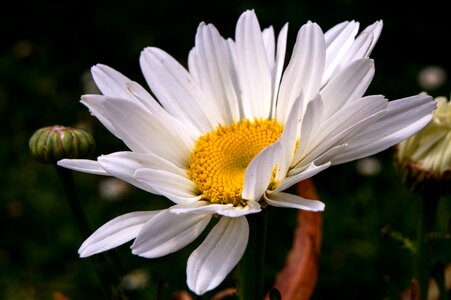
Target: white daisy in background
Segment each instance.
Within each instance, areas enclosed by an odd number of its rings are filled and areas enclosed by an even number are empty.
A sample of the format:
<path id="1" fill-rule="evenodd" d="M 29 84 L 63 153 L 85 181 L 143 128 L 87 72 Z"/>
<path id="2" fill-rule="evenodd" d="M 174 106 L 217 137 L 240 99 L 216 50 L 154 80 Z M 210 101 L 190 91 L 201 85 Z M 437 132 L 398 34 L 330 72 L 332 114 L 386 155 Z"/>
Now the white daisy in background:
<path id="1" fill-rule="evenodd" d="M 164 210 L 132 212 L 115 218 L 102 226 L 84 242 L 79 250 L 80 256 L 85 257 L 116 247 L 134 239 L 131 253 L 148 258 L 160 257 L 179 250 L 197 238 L 214 216 L 220 217 L 203 242 L 189 257 L 187 265 L 187 284 L 198 296 L 217 287 L 240 260 L 247 245 L 249 229 L 245 215 L 259 212 L 267 206 L 288 207 L 321 212 L 325 206 L 321 201 L 304 199 L 283 191 L 300 181 L 309 178 L 331 166 L 369 156 L 398 143 L 418 131 L 430 121 L 435 105 L 430 96 L 418 95 L 390 102 L 381 95 L 363 96 L 374 75 L 374 62 L 368 57 L 382 30 L 382 21 L 376 22 L 357 35 L 359 24 L 353 21 L 340 23 L 324 34 L 317 24 L 309 22 L 300 28 L 288 66 L 284 69 L 288 25 L 284 26 L 276 38 L 272 27 L 261 30 L 254 11 L 243 12 L 237 23 L 235 40 L 223 38 L 213 25 L 201 23 L 198 28 L 194 47 L 188 57 L 188 70 L 161 49 L 150 47 L 143 50 L 140 59 L 141 67 L 153 96 L 137 83 L 105 65 L 97 65 L 92 68 L 93 78 L 103 95 L 83 95 L 81 101 L 100 122 L 125 143 L 131 151 L 102 155 L 96 160 L 59 160 L 60 166 L 84 172 L 117 177 L 151 193 L 165 196 L 176 204 Z"/>

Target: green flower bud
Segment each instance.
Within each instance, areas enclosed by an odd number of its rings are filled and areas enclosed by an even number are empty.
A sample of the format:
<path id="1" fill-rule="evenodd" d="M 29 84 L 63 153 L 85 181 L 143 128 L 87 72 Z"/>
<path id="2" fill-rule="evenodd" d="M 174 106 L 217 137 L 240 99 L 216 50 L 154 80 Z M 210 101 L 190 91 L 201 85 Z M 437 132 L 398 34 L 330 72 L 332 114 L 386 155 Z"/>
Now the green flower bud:
<path id="1" fill-rule="evenodd" d="M 438 195 L 443 195 L 451 193 L 451 103 L 444 97 L 439 97 L 435 99 L 437 103 L 437 108 L 431 121 L 428 125 L 416 134 L 397 145 L 397 149 L 395 162 L 403 180 L 411 189 L 419 193 L 434 193 Z"/>
<path id="2" fill-rule="evenodd" d="M 69 158 L 73 159 L 78 158 L 85 158 L 94 152 L 95 146 L 95 142 L 91 134 L 82 129 L 55 125 L 38 129 L 32 136 L 29 141 L 29 147 L 33 157 L 40 162 L 54 164 L 59 160 L 65 158 Z"/>

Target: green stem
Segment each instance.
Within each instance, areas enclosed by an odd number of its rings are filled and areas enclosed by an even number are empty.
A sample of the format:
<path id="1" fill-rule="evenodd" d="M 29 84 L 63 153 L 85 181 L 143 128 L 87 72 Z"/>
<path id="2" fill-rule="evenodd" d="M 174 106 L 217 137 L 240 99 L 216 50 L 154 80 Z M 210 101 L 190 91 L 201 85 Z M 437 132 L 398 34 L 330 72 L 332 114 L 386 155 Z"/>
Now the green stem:
<path id="1" fill-rule="evenodd" d="M 436 218 L 439 196 L 432 193 L 424 193 L 422 201 L 422 205 L 418 222 L 417 251 L 414 262 L 414 275 L 418 282 L 420 289 L 420 300 L 427 300 L 430 273 L 430 251 L 426 237 L 427 234 L 433 231 L 436 222 Z"/>
<path id="2" fill-rule="evenodd" d="M 79 230 L 83 239 L 87 238 L 91 235 L 92 231 L 90 227 L 84 212 L 82 208 L 78 199 L 74 183 L 73 174 L 71 170 L 57 166 L 56 167 L 57 172 L 63 186 L 67 202 L 72 213 L 75 218 L 76 223 Z"/>
<path id="3" fill-rule="evenodd" d="M 246 251 L 241 260 L 238 266 L 238 279 L 237 292 L 240 300 L 259 300 L 263 299 L 264 291 L 264 264 L 266 244 L 267 218 L 267 213 L 265 209 L 261 212 L 256 214 L 247 215 L 250 230 L 248 243 Z"/>
<path id="4" fill-rule="evenodd" d="M 119 264 L 119 259 L 117 255 L 114 251 L 98 254 L 90 260 L 94 263 L 94 268 L 100 280 L 106 297 L 106 299 L 117 300 L 121 300 L 126 299 L 121 286 L 121 280 Z M 68 205 L 74 217 L 81 235 L 84 240 L 92 234 L 92 231 L 82 207 L 78 199 L 73 178 L 73 174 L 71 170 L 56 166 L 56 170 L 63 186 Z"/>

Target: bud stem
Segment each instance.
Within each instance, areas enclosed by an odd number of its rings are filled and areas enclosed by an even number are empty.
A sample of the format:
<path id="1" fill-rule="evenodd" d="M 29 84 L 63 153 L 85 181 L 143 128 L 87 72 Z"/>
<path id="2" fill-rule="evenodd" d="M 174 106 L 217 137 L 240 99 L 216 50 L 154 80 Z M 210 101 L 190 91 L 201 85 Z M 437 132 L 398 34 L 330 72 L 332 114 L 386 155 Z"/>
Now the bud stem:
<path id="1" fill-rule="evenodd" d="M 75 188 L 74 184 L 73 175 L 72 171 L 70 170 L 56 165 L 56 170 L 63 186 L 67 202 L 75 219 L 78 228 L 80 232 L 83 239 L 88 238 L 92 232 L 84 212 L 79 202 Z"/>
<path id="2" fill-rule="evenodd" d="M 264 263 L 266 244 L 267 218 L 267 211 L 265 210 L 257 214 L 252 214 L 247 216 L 250 229 L 248 246 L 238 266 L 238 283 L 237 288 L 238 298 L 241 300 L 259 300 L 263 299 L 264 291 Z"/>
<path id="3" fill-rule="evenodd" d="M 94 265 L 94 268 L 98 276 L 103 287 L 106 299 L 118 300 L 122 300 L 126 299 L 121 286 L 121 277 L 118 266 L 119 264 L 118 255 L 114 252 L 110 251 L 108 252 L 102 253 L 91 259 Z M 74 183 L 73 174 L 71 170 L 54 165 L 64 189 L 66 199 L 77 224 L 79 230 L 83 239 L 87 238 L 91 235 L 92 231 L 89 224 L 83 209 L 78 199 Z"/>
<path id="4" fill-rule="evenodd" d="M 439 196 L 430 192 L 428 193 L 424 193 L 421 202 L 420 217 L 419 215 L 417 234 L 417 252 L 414 261 L 414 277 L 418 280 L 420 291 L 420 300 L 427 300 L 430 275 L 430 267 L 431 263 L 430 258 L 430 251 L 428 243 L 426 239 L 427 234 L 433 231 L 435 226 Z"/>

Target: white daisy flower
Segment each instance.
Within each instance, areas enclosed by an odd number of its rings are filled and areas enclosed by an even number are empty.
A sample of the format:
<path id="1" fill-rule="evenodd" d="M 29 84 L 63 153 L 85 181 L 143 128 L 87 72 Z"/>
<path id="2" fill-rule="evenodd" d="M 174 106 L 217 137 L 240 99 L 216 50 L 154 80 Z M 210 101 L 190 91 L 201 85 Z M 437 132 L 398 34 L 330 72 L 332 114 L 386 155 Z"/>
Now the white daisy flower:
<path id="1" fill-rule="evenodd" d="M 380 35 L 383 21 L 376 22 L 358 34 L 359 24 L 354 21 L 341 23 L 324 33 L 317 24 L 309 22 L 300 28 L 288 66 L 284 69 L 288 25 L 284 26 L 276 39 L 273 26 L 262 31 L 253 10 L 243 12 L 237 23 L 235 40 L 223 38 L 213 25 L 201 23 L 198 28 L 193 49 L 188 56 L 188 70 L 161 49 L 150 47 L 143 50 L 140 59 L 141 68 L 153 95 L 137 83 L 105 65 L 97 65 L 92 68 L 93 78 L 103 95 L 83 95 L 81 101 L 100 122 L 127 145 L 130 151 L 101 155 L 96 161 L 75 159 L 58 161 L 60 166 L 84 172 L 117 177 L 151 193 L 165 196 L 176 204 L 166 210 L 132 212 L 118 217 L 103 225 L 85 241 L 79 250 L 80 256 L 85 257 L 116 247 L 134 239 L 131 249 L 133 254 L 149 258 L 160 257 L 179 250 L 197 238 L 215 215 L 220 217 L 206 238 L 187 260 L 187 284 L 198 296 L 218 286 L 240 260 L 247 246 L 249 227 L 245 215 L 259 212 L 267 206 L 286 207 L 322 212 L 324 203 L 284 192 L 287 188 L 334 165 L 362 158 L 379 152 L 405 139 L 419 130 L 430 121 L 435 105 L 431 97 L 419 95 L 388 102 L 382 95 L 363 96 L 374 75 L 374 62 L 368 57 Z"/>

